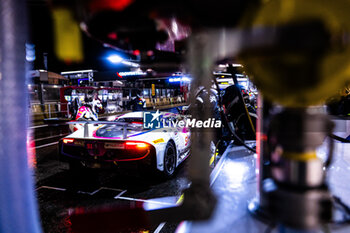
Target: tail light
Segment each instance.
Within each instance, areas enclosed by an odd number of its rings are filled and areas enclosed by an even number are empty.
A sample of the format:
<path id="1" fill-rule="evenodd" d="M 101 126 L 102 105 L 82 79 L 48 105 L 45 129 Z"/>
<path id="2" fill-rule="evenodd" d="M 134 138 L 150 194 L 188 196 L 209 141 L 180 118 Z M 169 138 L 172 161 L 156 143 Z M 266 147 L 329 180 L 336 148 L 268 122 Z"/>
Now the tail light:
<path id="1" fill-rule="evenodd" d="M 148 147 L 148 144 L 147 143 L 139 142 L 125 142 L 125 148 L 128 149 L 144 149 Z"/>
<path id="2" fill-rule="evenodd" d="M 143 124 L 143 122 L 138 122 L 134 121 L 136 122 L 131 122 L 131 124 Z"/>
<path id="3" fill-rule="evenodd" d="M 72 144 L 74 141 L 74 139 L 64 138 L 63 141 L 64 144 Z"/>

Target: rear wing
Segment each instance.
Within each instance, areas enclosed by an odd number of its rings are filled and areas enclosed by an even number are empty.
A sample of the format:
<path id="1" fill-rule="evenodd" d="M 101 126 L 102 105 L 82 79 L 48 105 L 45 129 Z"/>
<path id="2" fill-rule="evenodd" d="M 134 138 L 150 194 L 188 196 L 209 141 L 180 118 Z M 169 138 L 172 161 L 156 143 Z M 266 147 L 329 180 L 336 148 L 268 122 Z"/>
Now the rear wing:
<path id="1" fill-rule="evenodd" d="M 84 137 L 88 137 L 89 135 L 89 124 L 106 125 L 111 125 L 122 126 L 123 128 L 123 139 L 126 139 L 127 137 L 128 130 L 138 130 L 142 131 L 144 127 L 140 126 L 136 126 L 126 122 L 122 122 L 104 121 L 72 121 L 70 122 L 66 122 L 69 124 L 84 124 Z"/>

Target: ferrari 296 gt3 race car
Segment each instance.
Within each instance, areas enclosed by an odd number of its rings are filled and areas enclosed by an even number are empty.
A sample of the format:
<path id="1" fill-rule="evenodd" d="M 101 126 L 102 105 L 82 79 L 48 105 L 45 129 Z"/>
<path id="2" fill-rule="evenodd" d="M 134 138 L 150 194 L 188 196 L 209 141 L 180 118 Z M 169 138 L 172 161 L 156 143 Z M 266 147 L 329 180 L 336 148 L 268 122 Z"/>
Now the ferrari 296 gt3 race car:
<path id="1" fill-rule="evenodd" d="M 149 129 L 144 127 L 144 112 L 132 112 L 116 117 L 115 121 L 103 122 L 97 122 L 91 121 L 83 122 L 79 122 L 80 125 L 84 124 L 81 128 L 59 141 L 59 156 L 61 161 L 69 162 L 70 169 L 77 169 L 85 167 L 94 168 L 116 168 L 121 167 L 125 168 L 148 169 L 158 170 L 168 177 L 173 175 L 176 167 L 188 157 L 190 145 L 190 131 L 185 127 L 175 127 L 167 128 L 163 127 L 156 129 Z M 169 121 L 173 121 L 181 119 L 182 115 L 166 112 L 164 112 L 159 115 L 164 120 Z"/>

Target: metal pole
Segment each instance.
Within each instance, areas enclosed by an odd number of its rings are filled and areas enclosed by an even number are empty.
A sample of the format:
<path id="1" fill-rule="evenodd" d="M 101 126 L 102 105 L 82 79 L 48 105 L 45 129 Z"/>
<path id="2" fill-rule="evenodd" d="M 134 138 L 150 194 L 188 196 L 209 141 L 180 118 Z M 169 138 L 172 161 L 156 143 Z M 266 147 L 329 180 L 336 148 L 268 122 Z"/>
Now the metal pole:
<path id="1" fill-rule="evenodd" d="M 67 115 L 67 119 L 69 116 L 69 107 L 68 103 L 66 103 Z"/>
<path id="2" fill-rule="evenodd" d="M 237 42 L 232 32 L 224 29 L 219 30 L 208 30 L 198 33 L 194 32 L 189 42 L 189 50 L 188 63 L 190 68 L 190 72 L 193 77 L 191 85 L 191 92 L 190 101 L 192 106 L 195 106 L 196 99 L 195 94 L 199 86 L 200 87 L 204 87 L 208 92 L 207 99 L 204 100 L 205 106 L 205 111 L 191 113 L 192 117 L 208 119 L 212 111 L 209 99 L 210 89 L 212 85 L 212 74 L 216 61 L 232 53 L 237 48 Z M 192 153 L 190 161 L 189 178 L 192 182 L 198 179 L 209 183 L 209 167 L 208 167 L 210 155 L 210 143 L 214 136 L 214 129 L 208 130 L 202 130 L 199 135 L 197 128 L 197 132 L 191 133 Z"/>
<path id="3" fill-rule="evenodd" d="M 211 81 L 211 77 L 214 61 L 214 55 L 212 49 L 216 43 L 213 39 L 211 34 L 203 33 L 198 34 L 194 34 L 189 42 L 189 61 L 190 72 L 193 77 L 190 100 L 192 106 L 196 106 L 196 92 L 199 87 L 204 87 L 210 94 Z M 188 174 L 189 174 L 189 179 L 193 182 L 200 182 L 209 185 L 209 172 L 210 144 L 213 134 L 212 130 L 193 129 L 191 133 L 191 155 Z M 195 108 L 191 113 L 192 117 L 196 119 L 209 119 L 211 111 L 209 97 L 209 93 L 204 101 L 205 107 L 204 112 L 199 112 Z"/>
<path id="4" fill-rule="evenodd" d="M 255 128 L 252 120 L 249 114 L 249 112 L 245 103 L 241 90 L 240 86 L 239 86 L 237 78 L 235 74 L 235 70 L 230 63 L 228 69 L 229 73 L 231 73 L 233 81 L 234 81 L 234 85 L 236 85 L 239 89 L 239 96 L 238 94 L 239 99 L 242 104 L 245 114 L 248 120 L 248 122 L 252 131 L 252 133 L 256 134 L 256 130 Z"/>
<path id="5" fill-rule="evenodd" d="M 269 122 L 270 120 L 269 115 L 269 111 L 271 107 L 271 103 L 267 101 L 263 97 L 259 92 L 258 99 L 258 111 L 257 130 L 256 134 L 257 156 L 257 167 L 259 168 L 257 176 L 257 193 L 256 197 L 251 200 L 248 205 L 248 209 L 252 215 L 261 220 L 266 222 L 270 222 L 272 218 L 268 210 L 266 193 L 264 193 L 263 187 L 265 179 L 270 177 L 269 165 L 266 165 L 270 158 L 267 141 L 267 137 L 269 128 Z"/>
<path id="6" fill-rule="evenodd" d="M 40 233 L 41 230 L 35 198 L 32 171 L 29 169 L 26 145 L 28 120 L 27 97 L 28 99 L 27 89 L 25 79 L 25 57 L 26 23 L 25 0 L 0 0 L 0 54 L 1 58 L 0 67 L 1 76 L 0 85 L 0 185 L 0 232 L 13 233 Z"/>

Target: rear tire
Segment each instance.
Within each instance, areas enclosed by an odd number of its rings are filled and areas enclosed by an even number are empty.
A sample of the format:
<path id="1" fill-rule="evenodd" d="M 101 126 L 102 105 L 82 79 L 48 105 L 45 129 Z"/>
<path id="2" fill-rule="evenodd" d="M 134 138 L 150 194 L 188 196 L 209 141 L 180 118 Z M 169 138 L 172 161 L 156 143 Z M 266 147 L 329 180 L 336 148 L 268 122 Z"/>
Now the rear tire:
<path id="1" fill-rule="evenodd" d="M 168 142 L 168 143 L 166 146 L 164 153 L 164 159 L 163 164 L 164 166 L 163 173 L 166 178 L 169 178 L 173 176 L 175 172 L 177 160 L 176 155 L 176 150 L 175 146 L 172 142 Z"/>

